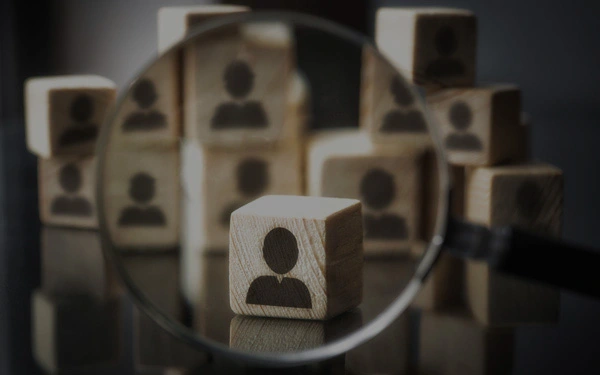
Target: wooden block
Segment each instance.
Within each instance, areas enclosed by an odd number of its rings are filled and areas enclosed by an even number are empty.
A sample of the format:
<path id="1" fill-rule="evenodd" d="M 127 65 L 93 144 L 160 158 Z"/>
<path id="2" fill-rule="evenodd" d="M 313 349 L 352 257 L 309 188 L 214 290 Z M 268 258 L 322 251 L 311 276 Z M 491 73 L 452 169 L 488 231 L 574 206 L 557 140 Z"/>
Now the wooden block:
<path id="1" fill-rule="evenodd" d="M 432 311 L 438 311 L 463 304 L 462 294 L 464 283 L 464 262 L 445 253 L 442 253 L 419 293 L 413 302 L 412 306 L 425 310 Z"/>
<path id="2" fill-rule="evenodd" d="M 154 147 L 145 149 L 133 150 L 108 149 L 103 172 L 103 195 L 106 223 L 112 243 L 119 248 L 144 251 L 172 249 L 179 244 L 180 218 L 180 199 L 179 150 L 174 147 Z"/>
<path id="3" fill-rule="evenodd" d="M 404 144 L 388 149 L 374 147 L 367 133 L 352 131 L 332 131 L 315 135 L 310 141 L 308 148 L 308 195 L 360 199 L 363 203 L 365 255 L 398 254 L 407 254 L 420 233 L 421 209 L 421 184 L 424 152 L 422 148 Z"/>
<path id="4" fill-rule="evenodd" d="M 362 267 L 363 263 L 361 206 L 357 200 L 331 198 L 288 196 L 264 196 L 235 211 L 231 217 L 230 248 L 230 304 L 235 313 L 245 315 L 324 320 L 357 306 L 362 301 Z"/>
<path id="5" fill-rule="evenodd" d="M 562 173 L 558 168 L 541 164 L 532 164 L 485 168 L 477 168 L 471 171 L 467 177 L 465 218 L 487 226 L 515 225 L 524 229 L 550 236 L 559 236 L 562 222 L 563 180 Z M 560 305 L 560 295 L 557 289 L 516 278 L 492 270 L 485 264 L 477 262 L 468 262 L 466 269 L 466 279 L 467 301 L 474 315 L 479 321 L 493 325 L 512 325 L 528 323 L 552 323 L 558 321 Z"/>
<path id="6" fill-rule="evenodd" d="M 206 144 L 234 147 L 251 143 L 261 144 L 279 139 L 285 119 L 288 88 L 295 68 L 294 55 L 295 48 L 291 29 L 285 24 L 276 22 L 270 23 L 264 22 L 230 26 L 225 30 L 220 29 L 196 39 L 186 47 L 184 54 L 184 126 L 185 136 Z"/>
<path id="7" fill-rule="evenodd" d="M 33 153 L 44 158 L 48 158 L 60 155 L 90 155 L 94 153 L 97 136 L 108 109 L 113 103 L 116 93 L 116 85 L 111 81 L 100 76 L 86 75 L 77 76 L 65 76 L 30 78 L 25 82 L 25 109 L 27 141 L 28 149 Z"/>
<path id="8" fill-rule="evenodd" d="M 432 143 L 421 97 L 413 90 L 411 85 L 405 79 L 404 75 L 400 74 L 396 68 L 383 58 L 371 47 L 365 47 L 363 51 L 361 77 L 360 106 L 360 127 L 370 133 L 374 142 L 395 144 L 399 142 L 412 143 Z"/>
<path id="9" fill-rule="evenodd" d="M 116 271 L 111 263 L 107 262 L 102 252 L 99 233 L 95 231 L 43 227 L 41 238 L 41 288 L 44 292 L 56 296 L 86 296 L 100 300 L 104 300 L 118 296 L 122 292 L 117 278 Z"/>
<path id="10" fill-rule="evenodd" d="M 57 373 L 70 370 L 83 369 L 91 365 L 106 363 L 116 363 L 121 355 L 122 346 L 120 329 L 121 323 L 121 300 L 115 298 L 100 302 L 85 296 L 55 297 L 38 290 L 32 293 L 32 347 L 33 355 L 38 365 L 48 373 Z"/>
<path id="11" fill-rule="evenodd" d="M 158 53 L 161 54 L 184 39 L 188 33 L 203 22 L 212 18 L 236 13 L 249 11 L 251 9 L 245 6 L 225 5 L 200 5 L 196 6 L 188 6 L 166 7 L 160 8 L 158 12 Z"/>
<path id="12" fill-rule="evenodd" d="M 425 312 L 421 315 L 420 326 L 419 363 L 419 374 L 428 375 L 461 375 L 465 374 L 480 375 L 510 374 L 513 369 L 515 346 L 515 338 L 514 329 L 508 328 L 488 327 L 475 321 L 466 313 L 454 312 L 444 314 Z"/>
<path id="13" fill-rule="evenodd" d="M 401 72 L 411 79 L 414 83 L 425 86 L 442 87 L 470 86 L 474 84 L 476 65 L 476 42 L 477 24 L 475 15 L 466 9 L 432 8 L 380 8 L 377 13 L 376 20 L 376 41 L 379 49 L 385 53 Z"/>
<path id="14" fill-rule="evenodd" d="M 95 157 L 85 156 L 66 156 L 49 159 L 38 159 L 39 209 L 40 219 L 43 224 L 73 227 L 88 228 L 98 228 L 98 222 L 97 209 L 95 199 L 96 180 L 95 171 L 96 161 Z"/>
<path id="15" fill-rule="evenodd" d="M 491 85 L 468 89 L 449 89 L 440 91 L 427 97 L 428 104 L 438 124 L 442 141 L 446 149 L 450 164 L 465 166 L 486 166 L 502 163 L 523 161 L 526 157 L 527 152 L 526 137 L 526 128 L 521 126 L 520 116 L 521 106 L 520 90 L 516 86 L 504 85 Z"/>

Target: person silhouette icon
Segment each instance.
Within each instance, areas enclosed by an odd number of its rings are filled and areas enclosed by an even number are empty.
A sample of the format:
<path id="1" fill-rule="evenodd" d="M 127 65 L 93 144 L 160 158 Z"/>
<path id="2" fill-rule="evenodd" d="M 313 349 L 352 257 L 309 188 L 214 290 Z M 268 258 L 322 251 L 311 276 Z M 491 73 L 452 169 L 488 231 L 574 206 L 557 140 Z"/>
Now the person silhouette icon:
<path id="1" fill-rule="evenodd" d="M 446 148 L 450 150 L 475 151 L 482 151 L 482 144 L 478 137 L 472 134 L 466 132 L 472 122 L 472 114 L 470 108 L 466 103 L 460 101 L 453 104 L 449 112 L 449 121 L 453 128 L 459 132 L 457 133 L 452 133 L 447 136 L 445 140 Z"/>
<path id="2" fill-rule="evenodd" d="M 214 115 L 211 120 L 211 129 L 219 130 L 230 129 L 254 129 L 265 128 L 268 124 L 267 117 L 262 105 L 257 101 L 243 101 L 252 90 L 254 83 L 254 75 L 249 66 L 246 62 L 239 60 L 235 60 L 228 65 L 224 74 L 225 87 L 228 93 L 237 101 L 220 104 L 217 108 Z"/>
<path id="3" fill-rule="evenodd" d="M 166 127 L 166 120 L 165 115 L 158 111 L 150 109 L 155 103 L 158 97 L 156 92 L 154 83 L 148 79 L 143 79 L 136 83 L 133 89 L 133 98 L 137 105 L 141 110 L 131 113 L 125 120 L 122 126 L 123 132 L 148 131 L 159 129 Z"/>
<path id="4" fill-rule="evenodd" d="M 88 217 L 92 215 L 92 205 L 87 199 L 75 196 L 71 197 L 67 196 L 59 196 L 52 201 L 50 212 L 56 215 L 66 215 L 84 217 Z M 73 164 L 67 164 L 62 167 L 59 173 L 59 184 L 64 191 L 69 194 L 75 194 L 81 189 L 82 180 L 80 170 Z"/>
<path id="5" fill-rule="evenodd" d="M 92 98 L 86 94 L 80 94 L 74 98 L 70 106 L 69 117 L 70 115 L 70 120 L 74 122 L 61 134 L 58 140 L 58 145 L 62 147 L 67 147 L 79 144 L 93 142 L 97 139 L 98 129 L 97 124 L 95 124 L 90 122 L 94 112 L 94 107 Z"/>
<path id="6" fill-rule="evenodd" d="M 395 183 L 392 175 L 381 169 L 376 168 L 370 170 L 363 176 L 360 186 L 360 194 L 366 207 L 373 210 L 382 210 L 389 206 L 395 197 Z M 363 215 L 365 238 L 370 239 L 407 239 L 408 233 L 405 219 L 395 214 L 376 214 L 364 213 Z"/>
<path id="7" fill-rule="evenodd" d="M 311 309 L 312 305 L 311 295 L 307 287 L 301 280 L 289 277 L 282 277 L 281 281 L 278 280 L 278 276 L 261 276 L 252 281 L 247 294 L 246 303 L 249 304 Z M 284 228 L 278 227 L 271 230 L 265 237 L 263 247 L 263 256 L 265 261 L 271 270 L 279 275 L 283 275 L 291 271 L 297 263 L 299 252 L 296 239 L 293 233 Z"/>
<path id="8" fill-rule="evenodd" d="M 382 133 L 391 133 L 402 132 L 419 133 L 426 132 L 426 125 L 422 114 L 419 110 L 413 109 L 403 110 L 396 108 L 385 115 L 381 129 Z M 394 102 L 401 107 L 409 107 L 414 103 L 414 99 L 406 84 L 401 79 L 399 76 L 395 76 L 392 80 L 390 87 L 390 91 L 394 98 Z"/>
<path id="9" fill-rule="evenodd" d="M 151 206 L 143 207 L 131 206 L 126 208 L 122 211 L 118 221 L 118 226 L 129 227 L 157 227 L 166 225 L 166 220 L 162 211 L 157 206 Z M 144 205 L 149 203 L 153 198 L 155 194 L 155 179 L 148 174 L 141 172 L 134 175 L 130 181 L 129 196 L 139 205 Z"/>
<path id="10" fill-rule="evenodd" d="M 456 53 L 458 46 L 458 42 L 455 31 L 449 26 L 442 26 L 436 33 L 434 39 L 435 48 L 439 56 L 425 68 L 425 72 L 426 78 L 434 80 L 460 76 L 465 74 L 466 69 L 463 63 L 459 60 L 451 56 Z"/>
<path id="11" fill-rule="evenodd" d="M 220 222 L 224 227 L 229 227 L 231 213 L 244 205 L 254 198 L 255 198 L 262 194 L 267 188 L 269 178 L 268 173 L 268 164 L 263 160 L 256 158 L 246 158 L 237 166 L 236 173 L 237 188 L 240 193 L 245 199 L 241 201 L 234 202 L 225 207 L 221 215 Z"/>

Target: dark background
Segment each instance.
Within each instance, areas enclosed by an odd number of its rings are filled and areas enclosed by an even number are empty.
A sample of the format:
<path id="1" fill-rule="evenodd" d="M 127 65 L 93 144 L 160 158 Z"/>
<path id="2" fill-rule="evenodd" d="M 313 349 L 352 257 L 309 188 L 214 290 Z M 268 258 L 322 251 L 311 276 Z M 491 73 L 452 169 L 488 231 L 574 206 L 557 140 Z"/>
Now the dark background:
<path id="1" fill-rule="evenodd" d="M 97 0 L 57 0 L 42 2 L 0 0 L 0 333 L 0 374 L 32 374 L 29 333 L 29 293 L 39 280 L 39 260 L 36 254 L 38 235 L 35 159 L 25 151 L 22 118 L 22 80 L 31 75 L 93 73 L 108 77 L 121 86 L 156 52 L 156 11 L 160 6 L 198 4 L 202 1 Z M 554 164 L 563 170 L 566 176 L 564 238 L 600 248 L 600 195 L 599 163 L 600 117 L 600 34 L 598 30 L 599 1 L 534 1 L 512 0 L 489 2 L 471 0 L 437 1 L 317 1 L 251 0 L 238 2 L 255 7 L 282 8 L 281 2 L 287 7 L 317 13 L 368 33 L 372 33 L 375 8 L 380 6 L 443 5 L 472 9 L 478 17 L 478 80 L 484 82 L 512 82 L 522 86 L 525 110 L 533 117 L 532 152 L 534 158 Z M 561 320 L 557 327 L 522 327 L 517 330 L 517 351 L 515 369 L 517 374 L 596 374 L 600 368 L 600 302 L 563 292 Z"/>

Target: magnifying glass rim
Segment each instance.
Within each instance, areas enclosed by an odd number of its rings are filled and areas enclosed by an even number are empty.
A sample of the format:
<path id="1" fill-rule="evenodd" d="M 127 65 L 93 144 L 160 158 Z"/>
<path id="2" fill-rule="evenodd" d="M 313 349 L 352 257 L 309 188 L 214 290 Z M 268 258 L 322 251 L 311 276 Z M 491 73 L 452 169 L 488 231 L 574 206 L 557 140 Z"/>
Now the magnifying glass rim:
<path id="1" fill-rule="evenodd" d="M 439 197 L 435 233 L 417 267 L 411 280 L 395 300 L 374 319 L 357 330 L 341 338 L 319 347 L 307 350 L 285 353 L 255 353 L 237 350 L 228 346 L 195 333 L 188 327 L 175 321 L 158 307 L 139 289 L 128 273 L 117 247 L 112 244 L 105 213 L 103 177 L 111 134 L 117 114 L 135 82 L 165 55 L 175 53 L 188 43 L 206 32 L 231 25 L 247 22 L 279 22 L 288 23 L 294 26 L 302 26 L 332 34 L 350 43 L 362 46 L 371 46 L 376 55 L 393 66 L 368 37 L 329 20 L 301 13 L 278 11 L 254 11 L 229 15 L 206 21 L 196 28 L 183 39 L 144 65 L 120 92 L 109 116 L 106 117 L 97 142 L 96 198 L 98 203 L 98 216 L 102 247 L 104 251 L 112 261 L 137 306 L 172 335 L 198 349 L 249 363 L 274 367 L 293 366 L 322 361 L 342 354 L 373 338 L 391 324 L 409 305 L 415 297 L 440 254 L 448 220 L 450 183 L 447 160 L 438 132 L 429 111 L 423 111 L 435 149 L 435 156 L 437 160 L 440 192 Z M 409 88 L 424 110 L 425 104 L 414 88 Z"/>

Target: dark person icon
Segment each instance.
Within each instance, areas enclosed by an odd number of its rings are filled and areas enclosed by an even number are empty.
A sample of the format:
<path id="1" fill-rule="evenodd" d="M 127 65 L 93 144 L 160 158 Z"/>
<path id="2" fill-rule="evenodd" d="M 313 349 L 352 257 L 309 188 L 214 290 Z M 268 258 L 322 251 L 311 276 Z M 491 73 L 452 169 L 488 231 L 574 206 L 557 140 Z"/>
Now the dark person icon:
<path id="1" fill-rule="evenodd" d="M 482 146 L 481 141 L 473 134 L 466 133 L 472 122 L 472 114 L 470 108 L 466 103 L 460 101 L 453 104 L 449 112 L 449 121 L 453 128 L 459 132 L 457 133 L 451 133 L 446 137 L 445 142 L 447 149 L 451 150 L 474 151 L 482 151 Z"/>
<path id="2" fill-rule="evenodd" d="M 427 79 L 442 80 L 445 78 L 449 78 L 461 76 L 465 74 L 466 69 L 463 63 L 459 60 L 451 56 L 456 53 L 458 46 L 458 42 L 455 31 L 449 26 L 442 26 L 436 33 L 434 39 L 435 47 L 439 57 L 432 62 L 426 67 L 425 72 Z"/>
<path id="3" fill-rule="evenodd" d="M 257 101 L 245 101 L 244 99 L 252 90 L 254 83 L 254 75 L 249 66 L 245 61 L 237 60 L 229 64 L 226 69 L 224 75 L 225 87 L 228 93 L 238 101 L 224 103 L 219 105 L 211 121 L 211 129 L 219 130 L 232 129 L 254 129 L 265 128 L 268 124 L 267 117 L 262 105 Z"/>
<path id="4" fill-rule="evenodd" d="M 541 203 L 544 202 L 543 191 L 534 181 L 526 180 L 518 187 L 516 192 L 515 203 L 517 211 L 522 217 L 524 219 L 529 222 L 536 219 L 539 215 L 541 210 Z"/>
<path id="5" fill-rule="evenodd" d="M 93 99 L 88 94 L 80 94 L 73 100 L 70 106 L 70 119 L 73 123 L 61 134 L 58 140 L 58 145 L 62 147 L 67 147 L 79 144 L 94 142 L 97 137 L 98 129 L 97 124 L 90 122 L 94 111 Z"/>
<path id="6" fill-rule="evenodd" d="M 118 221 L 118 225 L 124 227 L 160 227 L 166 225 L 166 220 L 162 211 L 156 206 L 139 207 L 131 206 L 126 208 L 122 211 Z M 155 194 L 155 178 L 145 173 L 141 172 L 134 175 L 130 181 L 129 196 L 139 205 L 147 205 L 153 198 Z"/>
<path id="7" fill-rule="evenodd" d="M 122 126 L 123 131 L 127 132 L 142 131 L 149 131 L 159 129 L 166 127 L 166 120 L 165 115 L 156 110 L 152 110 L 151 107 L 155 104 L 158 97 L 154 83 L 148 79 L 143 79 L 136 83 L 133 89 L 133 98 L 137 105 L 141 110 L 131 113 L 125 120 Z"/>
<path id="8" fill-rule="evenodd" d="M 88 217 L 92 215 L 92 206 L 89 201 L 81 197 L 59 196 L 52 201 L 50 212 L 56 215 L 65 215 L 83 217 Z M 59 184 L 64 191 L 69 194 L 76 194 L 81 187 L 82 181 L 80 170 L 73 164 L 67 164 L 60 169 L 59 176 Z"/>
<path id="9" fill-rule="evenodd" d="M 247 304 L 274 306 L 297 308 L 312 308 L 312 303 L 310 293 L 306 285 L 301 281 L 297 279 L 288 277 L 283 277 L 280 282 L 277 276 L 260 276 L 253 281 L 250 285 L 246 300 Z M 281 275 L 286 274 L 294 268 L 297 262 L 299 253 L 296 239 L 293 233 L 284 228 L 279 227 L 273 229 L 266 235 L 263 246 L 263 256 L 265 261 L 271 270 Z"/>
<path id="10" fill-rule="evenodd" d="M 395 133 L 399 132 L 414 133 L 419 133 L 426 132 L 426 125 L 422 113 L 418 110 L 409 108 L 404 110 L 398 108 L 387 113 L 383 120 L 381 128 L 381 132 L 386 133 Z M 406 85 L 399 76 L 395 76 L 392 81 L 390 87 L 390 91 L 394 98 L 395 103 L 401 107 L 410 107 L 414 102 L 413 96 Z"/>
<path id="11" fill-rule="evenodd" d="M 360 193 L 364 204 L 369 208 L 373 210 L 382 210 L 389 206 L 395 197 L 395 191 L 396 187 L 392 175 L 381 169 L 376 168 L 368 171 L 363 177 L 360 186 Z M 363 215 L 365 238 L 372 239 L 406 239 L 408 235 L 405 219 L 395 214 L 377 214 L 364 213 Z"/>
<path id="12" fill-rule="evenodd" d="M 268 164 L 263 160 L 256 158 L 246 158 L 237 166 L 236 173 L 237 188 L 240 194 L 246 198 L 244 201 L 233 202 L 224 209 L 220 219 L 221 225 L 229 227 L 231 213 L 247 203 L 253 198 L 257 197 L 263 193 L 267 187 L 269 178 L 268 173 Z"/>

